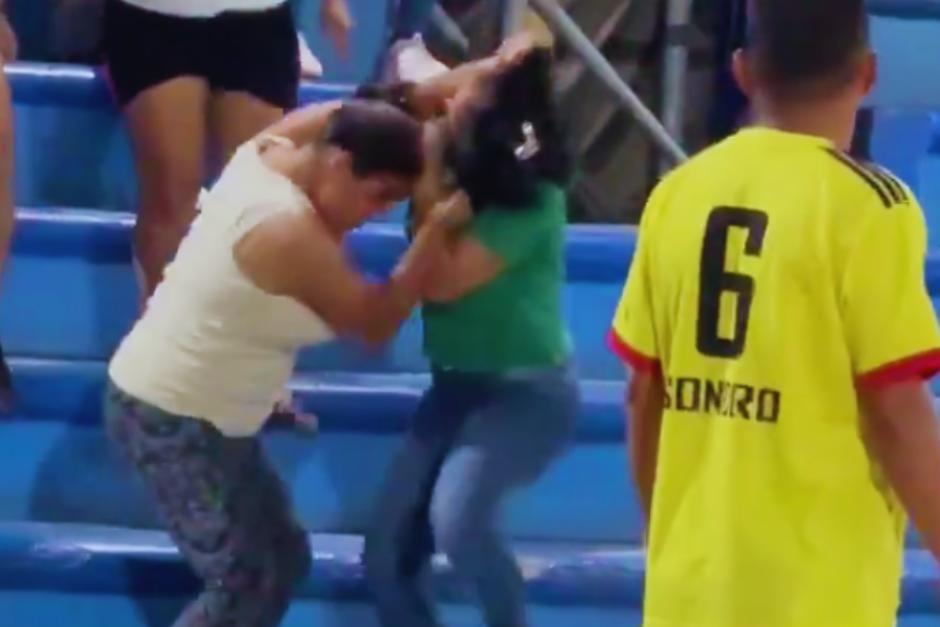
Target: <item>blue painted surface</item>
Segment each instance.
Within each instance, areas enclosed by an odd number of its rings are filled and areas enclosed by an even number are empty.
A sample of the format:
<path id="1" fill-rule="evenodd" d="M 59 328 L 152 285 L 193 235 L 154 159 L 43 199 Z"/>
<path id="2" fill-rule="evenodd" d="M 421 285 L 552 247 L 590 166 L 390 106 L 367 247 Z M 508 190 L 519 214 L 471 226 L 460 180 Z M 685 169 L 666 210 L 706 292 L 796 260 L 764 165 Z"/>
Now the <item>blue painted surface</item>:
<path id="1" fill-rule="evenodd" d="M 16 197 L 21 206 L 40 207 L 63 205 L 103 209 L 133 210 L 136 206 L 136 181 L 130 145 L 118 112 L 114 107 L 105 81 L 100 72 L 86 67 L 21 63 L 9 66 L 6 71 L 13 91 L 16 134 Z M 309 103 L 339 98 L 349 95 L 350 87 L 336 84 L 304 84 L 300 91 L 301 102 Z"/>
<path id="2" fill-rule="evenodd" d="M 294 378 L 292 389 L 305 410 L 319 414 L 329 431 L 381 434 L 395 434 L 403 431 L 429 381 L 428 374 L 324 373 L 299 375 Z M 63 421 L 73 425 L 95 426 L 100 424 L 100 401 L 104 388 L 106 366 L 105 362 L 85 362 L 30 359 L 9 359 L 18 393 L 17 412 L 28 418 Z M 622 381 L 580 379 L 582 407 L 576 436 L 580 441 L 603 442 L 621 442 L 623 433 L 622 404 L 624 390 Z"/>
<path id="3" fill-rule="evenodd" d="M 102 617 L 107 617 L 107 625 L 163 627 L 171 624 L 185 605 L 183 598 L 151 597 L 130 598 L 120 595 L 73 595 L 65 593 L 43 592 L 0 591 L 0 602 L 5 620 L 14 625 L 29 625 L 33 627 L 57 627 L 61 625 L 72 627 L 102 627 Z M 293 604 L 281 627 L 377 627 L 373 610 L 367 604 L 360 602 L 333 602 L 322 600 L 310 600 Z M 532 623 L 541 627 L 606 626 L 617 627 L 639 627 L 641 622 L 639 612 L 625 608 L 607 608 L 544 606 L 534 605 L 529 608 Z M 445 605 L 443 609 L 442 618 L 448 627 L 480 627 L 481 619 L 476 609 L 466 605 Z M 927 627 L 928 623 L 910 622 L 905 617 L 899 627 Z"/>
<path id="4" fill-rule="evenodd" d="M 871 36 L 874 49 L 878 53 L 879 65 L 878 81 L 869 102 L 880 107 L 902 108 L 928 110 L 940 106 L 940 84 L 934 79 L 934 66 L 933 61 L 940 51 L 940 40 L 937 36 L 940 25 L 940 21 L 931 19 L 910 19 L 887 16 L 874 16 L 871 21 Z"/>
<path id="5" fill-rule="evenodd" d="M 159 527 L 148 500 L 126 465 L 116 456 L 100 428 L 100 402 L 104 380 L 104 364 L 13 359 L 12 365 L 18 394 L 17 415 L 0 423 L 0 438 L 9 452 L 2 463 L 5 474 L 19 479 L 0 483 L 0 520 L 94 523 L 138 527 Z M 274 464 L 290 486 L 300 519 L 312 531 L 362 532 L 369 524 L 372 507 L 384 472 L 428 379 L 423 375 L 354 375 L 349 373 L 297 378 L 292 387 L 301 406 L 319 415 L 322 433 L 316 438 L 282 425 L 272 426 L 264 438 Z M 636 542 L 641 538 L 640 517 L 626 468 L 623 426 L 623 383 L 581 380 L 583 404 L 573 445 L 540 482 L 514 496 L 505 513 L 506 528 L 513 537 L 592 542 Z"/>
<path id="6" fill-rule="evenodd" d="M 872 14 L 894 17 L 921 20 L 940 19 L 940 1 L 936 0 L 867 0 L 866 5 Z"/>
<path id="7" fill-rule="evenodd" d="M 0 586 L 19 592 L 65 592 L 98 595 L 125 593 L 139 598 L 184 596 L 195 591 L 194 583 L 182 568 L 177 554 L 162 534 L 80 526 L 0 525 Z M 517 555 L 524 571 L 530 603 L 540 606 L 607 608 L 620 611 L 621 621 L 633 618 L 642 598 L 643 557 L 640 551 L 610 547 L 588 547 L 545 543 L 517 546 Z M 361 542 L 357 537 L 320 535 L 311 537 L 314 559 L 313 571 L 298 593 L 299 602 L 325 597 L 333 601 L 355 602 L 367 599 L 360 562 Z M 937 566 L 919 551 L 907 552 L 903 582 L 901 616 L 919 617 L 938 611 Z M 467 600 L 465 593 L 449 576 L 445 562 L 436 560 L 434 580 L 440 597 L 453 603 Z"/>
<path id="8" fill-rule="evenodd" d="M 127 214 L 71 210 L 20 211 L 13 255 L 0 294 L 4 307 L 0 309 L 0 333 L 6 350 L 15 355 L 86 360 L 107 360 L 135 318 L 137 293 L 130 261 L 130 233 L 133 217 Z M 568 267 L 571 281 L 565 295 L 567 315 L 574 334 L 580 373 L 587 378 L 622 378 L 623 369 L 604 344 L 608 321 L 618 298 L 632 251 L 630 229 L 578 226 L 570 229 Z M 394 341 L 380 351 L 370 351 L 350 342 L 304 352 L 300 362 L 300 370 L 415 372 L 427 370 L 422 354 L 420 323 L 415 314 Z M 399 226 L 372 224 L 351 235 L 349 247 L 366 271 L 378 275 L 385 275 L 405 246 L 405 240 Z M 67 310 L 57 304 L 69 303 Z"/>
<path id="9" fill-rule="evenodd" d="M 9 453 L 3 460 L 4 473 L 19 480 L 0 483 L 0 520 L 26 520 L 101 523 L 124 526 L 159 526 L 148 501 L 129 469 L 114 454 L 100 427 L 100 405 L 105 378 L 105 364 L 12 359 L 17 396 L 16 418 L 0 421 L 0 439 Z M 288 427 L 272 428 L 266 438 L 273 462 L 290 485 L 301 520 L 310 530 L 360 532 L 367 526 L 382 476 L 427 382 L 427 375 L 336 374 L 299 377 L 292 386 L 299 405 L 321 418 L 321 435 L 316 439 Z M 507 529 L 514 537 L 598 541 L 625 541 L 640 538 L 639 519 L 626 471 L 623 440 L 623 382 L 581 381 L 584 400 L 574 443 L 568 453 L 537 485 L 518 494 L 506 511 Z M 587 492 L 576 487 L 587 483 L 596 487 Z"/>
<path id="10" fill-rule="evenodd" d="M 0 425 L 5 447 L 17 451 L 4 461 L 5 476 L 18 478 L 0 484 L 0 520 L 64 523 L 75 522 L 146 528 L 162 528 L 151 502 L 132 471 L 115 453 L 99 427 L 77 427 L 57 422 L 17 421 Z M 516 494 L 503 514 L 506 532 L 513 538 L 528 539 L 623 543 L 636 542 L 640 537 L 635 501 L 628 480 L 623 443 L 580 443 L 568 451 L 539 483 Z M 265 444 L 275 468 L 288 483 L 298 517 L 308 530 L 320 532 L 362 533 L 372 523 L 375 498 L 400 437 L 396 434 L 326 432 L 317 439 L 280 429 L 265 436 Z M 375 415 L 381 415 L 381 408 L 372 407 Z"/>
<path id="11" fill-rule="evenodd" d="M 129 260 L 131 216 L 112 213 L 69 210 L 21 211 L 14 247 L 14 255 L 0 293 L 0 335 L 7 350 L 14 355 L 87 360 L 107 360 L 135 317 L 136 290 Z M 568 227 L 568 281 L 565 291 L 565 310 L 576 348 L 576 362 L 581 376 L 588 379 L 622 379 L 624 369 L 605 346 L 605 337 L 633 251 L 635 235 L 632 230 L 616 227 Z M 370 351 L 348 342 L 303 352 L 300 362 L 301 371 L 423 372 L 427 367 L 422 355 L 420 321 L 414 315 L 393 342 L 380 351 Z M 387 272 L 406 244 L 398 226 L 374 224 L 364 227 L 350 238 L 349 249 L 365 270 L 378 276 Z M 933 252 L 926 267 L 928 285 L 933 295 L 940 296 L 940 252 Z M 69 303 L 67 310 L 58 304 Z"/>
<path id="12" fill-rule="evenodd" d="M 80 522 L 146 529 L 159 526 L 145 493 L 108 443 L 100 427 L 99 406 L 105 361 L 135 316 L 136 290 L 128 261 L 135 188 L 127 140 L 101 77 L 86 68 L 21 64 L 8 69 L 16 100 L 18 201 L 35 210 L 21 211 L 13 258 L 0 295 L 0 337 L 13 359 L 19 413 L 0 422 L 0 440 L 6 444 L 0 466 L 8 480 L 0 483 L 0 519 L 22 523 L 0 523 L 0 605 L 4 624 L 99 627 L 103 624 L 169 625 L 195 584 L 162 533 L 75 525 Z M 579 226 L 569 230 L 566 310 L 575 340 L 585 401 L 574 446 L 537 484 L 516 494 L 504 513 L 508 532 L 518 540 L 530 594 L 533 623 L 546 627 L 578 625 L 638 627 L 642 582 L 639 515 L 625 467 L 621 402 L 623 371 L 602 341 L 634 248 L 632 230 Z M 263 436 L 276 467 L 289 483 L 301 520 L 314 534 L 315 567 L 285 625 L 375 626 L 362 584 L 359 534 L 370 521 L 374 496 L 401 432 L 427 380 L 421 355 L 419 322 L 412 318 L 389 348 L 374 354 L 345 343 L 304 353 L 294 387 L 303 406 L 321 416 L 322 432 L 316 439 L 280 425 Z M 882 58 L 882 80 L 871 101 L 877 106 L 873 152 L 922 195 L 930 224 L 940 226 L 940 159 L 932 110 L 940 105 L 938 82 L 910 79 L 915 74 L 932 77 L 938 44 L 935 1 L 873 0 L 875 44 Z M 298 11 L 330 79 L 359 80 L 371 70 L 381 42 L 384 16 L 379 0 L 351 0 L 359 22 L 353 56 L 346 65 L 335 59 L 319 36 L 312 3 L 298 2 Z M 931 558 L 911 546 L 907 554 L 900 627 L 937 625 L 939 572 Z M 370 225 L 350 238 L 350 251 L 367 272 L 384 275 L 405 246 L 398 226 Z M 443 565 L 436 573 L 448 624 L 463 627 L 480 623 Z M 44 3 L 16 2 L 28 8 L 19 18 L 37 43 L 49 25 Z M 342 85 L 305 86 L 301 99 L 315 101 L 348 93 Z M 940 253 L 929 258 L 925 272 L 932 294 L 940 297 Z M 63 205 L 104 211 L 62 210 Z"/>

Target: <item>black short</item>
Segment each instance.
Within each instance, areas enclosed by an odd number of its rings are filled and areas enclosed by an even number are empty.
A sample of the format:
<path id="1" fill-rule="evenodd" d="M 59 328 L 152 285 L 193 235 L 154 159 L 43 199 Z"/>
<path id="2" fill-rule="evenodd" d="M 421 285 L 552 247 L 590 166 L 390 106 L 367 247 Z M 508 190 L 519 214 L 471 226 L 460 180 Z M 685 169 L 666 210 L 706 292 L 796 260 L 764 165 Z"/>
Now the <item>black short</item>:
<path id="1" fill-rule="evenodd" d="M 211 18 L 177 17 L 144 10 L 119 0 L 107 0 L 105 13 L 104 46 L 111 82 L 119 103 L 123 107 L 145 90 L 172 79 L 184 76 L 205 78 L 213 91 L 247 92 L 268 103 L 286 109 L 296 106 L 300 74 L 297 36 L 291 11 L 287 2 L 273 9 L 254 12 L 227 12 Z"/>

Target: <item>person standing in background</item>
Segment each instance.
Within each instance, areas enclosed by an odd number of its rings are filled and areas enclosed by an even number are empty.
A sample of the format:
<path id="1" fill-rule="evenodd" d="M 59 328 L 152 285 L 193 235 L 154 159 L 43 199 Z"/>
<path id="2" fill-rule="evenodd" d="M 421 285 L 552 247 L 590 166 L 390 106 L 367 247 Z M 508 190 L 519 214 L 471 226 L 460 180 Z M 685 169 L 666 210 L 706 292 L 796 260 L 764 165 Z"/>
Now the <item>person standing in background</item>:
<path id="1" fill-rule="evenodd" d="M 151 295 L 196 213 L 197 199 L 206 175 L 206 162 L 225 163 L 240 145 L 282 117 L 286 110 L 295 107 L 300 76 L 298 36 L 287 0 L 105 0 L 103 46 L 113 89 L 126 119 L 133 146 L 139 182 L 139 206 L 134 238 L 135 257 L 140 277 L 143 302 Z M 346 0 L 323 0 L 324 29 L 338 47 L 345 49 L 351 24 Z"/>
<path id="2" fill-rule="evenodd" d="M 651 195 L 640 222 L 637 246 L 622 299 L 614 318 L 610 344 L 630 367 L 628 447 L 634 478 L 649 528 L 643 624 L 653 627 L 892 627 L 896 625 L 908 513 L 933 556 L 940 556 L 940 436 L 929 380 L 940 371 L 940 330 L 924 278 L 927 239 L 923 211 L 909 189 L 883 168 L 848 156 L 858 110 L 876 80 L 876 62 L 871 48 L 864 0 L 751 0 L 746 47 L 733 54 L 733 76 L 751 103 L 754 125 L 713 146 L 669 174 Z"/>

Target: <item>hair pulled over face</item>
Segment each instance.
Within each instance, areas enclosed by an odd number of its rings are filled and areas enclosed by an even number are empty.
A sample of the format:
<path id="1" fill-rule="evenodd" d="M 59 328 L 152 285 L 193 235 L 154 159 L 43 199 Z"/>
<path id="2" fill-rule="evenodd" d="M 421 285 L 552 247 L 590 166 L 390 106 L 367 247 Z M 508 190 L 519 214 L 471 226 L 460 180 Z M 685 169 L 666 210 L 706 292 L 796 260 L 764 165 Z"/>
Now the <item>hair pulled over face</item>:
<path id="1" fill-rule="evenodd" d="M 513 64 L 502 68 L 494 74 L 482 77 L 458 93 L 451 105 L 449 116 L 452 138 L 446 157 L 447 166 L 452 170 L 456 184 L 468 193 L 475 211 L 491 209 L 510 210 L 528 207 L 533 201 L 539 185 L 545 182 L 566 185 L 570 176 L 571 160 L 566 139 L 559 120 L 552 76 L 552 56 L 548 49 L 534 48 Z"/>

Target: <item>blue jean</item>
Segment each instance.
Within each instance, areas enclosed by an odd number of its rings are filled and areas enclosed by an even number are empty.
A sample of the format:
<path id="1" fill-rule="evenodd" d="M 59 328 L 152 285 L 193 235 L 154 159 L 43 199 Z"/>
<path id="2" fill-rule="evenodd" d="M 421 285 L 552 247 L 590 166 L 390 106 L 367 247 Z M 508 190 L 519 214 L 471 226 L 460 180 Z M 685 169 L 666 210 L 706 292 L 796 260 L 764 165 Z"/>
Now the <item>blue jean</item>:
<path id="1" fill-rule="evenodd" d="M 473 585 L 489 627 L 525 627 L 524 584 L 518 567 L 499 530 L 496 518 L 510 492 L 534 482 L 565 449 L 574 427 L 578 406 L 578 387 L 567 367 L 504 377 L 455 373 L 435 373 L 433 383 L 423 398 L 406 440 L 393 463 L 381 495 L 374 526 L 366 538 L 365 566 L 383 627 L 438 627 L 428 587 L 430 559 L 436 548 L 445 554 L 457 574 Z"/>

